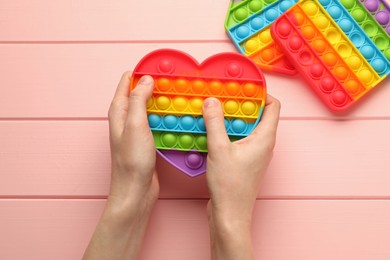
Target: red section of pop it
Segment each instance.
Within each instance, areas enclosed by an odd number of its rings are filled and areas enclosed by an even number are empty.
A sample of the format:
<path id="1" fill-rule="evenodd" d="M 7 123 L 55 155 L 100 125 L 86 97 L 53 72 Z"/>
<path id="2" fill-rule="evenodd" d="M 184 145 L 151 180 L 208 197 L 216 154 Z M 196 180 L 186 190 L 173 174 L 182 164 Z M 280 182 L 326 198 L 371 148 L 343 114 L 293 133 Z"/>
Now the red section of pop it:
<path id="1" fill-rule="evenodd" d="M 225 53 L 217 54 L 207 59 L 200 65 L 194 58 L 183 52 L 170 49 L 161 49 L 150 53 L 142 59 L 134 70 L 134 73 L 157 75 L 174 75 L 202 77 L 211 77 L 231 79 L 236 78 L 259 81 L 260 78 L 264 83 L 264 81 L 262 74 L 254 63 L 242 55 L 235 53 Z"/>

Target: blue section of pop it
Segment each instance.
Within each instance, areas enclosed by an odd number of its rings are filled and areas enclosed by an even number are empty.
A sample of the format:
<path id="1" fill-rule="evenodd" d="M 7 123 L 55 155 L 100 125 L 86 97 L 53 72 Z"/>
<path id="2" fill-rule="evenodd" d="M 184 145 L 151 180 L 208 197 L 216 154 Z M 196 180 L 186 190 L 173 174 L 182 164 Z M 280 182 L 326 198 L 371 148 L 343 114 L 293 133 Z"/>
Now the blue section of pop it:
<path id="1" fill-rule="evenodd" d="M 271 4 L 267 6 L 259 13 L 255 13 L 250 16 L 243 22 L 235 25 L 228 29 L 234 44 L 243 54 L 245 51 L 240 44 L 251 37 L 255 34 L 263 29 L 269 25 L 273 22 L 281 15 L 285 12 L 297 2 L 300 0 L 282 0 Z"/>
<path id="2" fill-rule="evenodd" d="M 171 132 L 182 132 L 200 134 L 206 134 L 206 129 L 203 117 L 194 117 L 189 115 L 181 116 L 167 115 L 163 116 L 155 114 L 148 114 L 148 120 L 151 130 Z M 227 132 L 229 136 L 245 137 L 251 133 L 257 123 L 248 123 L 241 119 L 234 119 L 230 120 L 225 118 L 224 124 Z"/>
<path id="3" fill-rule="evenodd" d="M 360 52 L 378 74 L 378 75 L 382 76 L 390 74 L 390 63 L 383 54 L 372 41 L 353 18 L 349 13 L 339 1 L 329 0 L 318 0 L 331 17 L 332 17 L 341 29 L 348 37 L 354 45 Z"/>

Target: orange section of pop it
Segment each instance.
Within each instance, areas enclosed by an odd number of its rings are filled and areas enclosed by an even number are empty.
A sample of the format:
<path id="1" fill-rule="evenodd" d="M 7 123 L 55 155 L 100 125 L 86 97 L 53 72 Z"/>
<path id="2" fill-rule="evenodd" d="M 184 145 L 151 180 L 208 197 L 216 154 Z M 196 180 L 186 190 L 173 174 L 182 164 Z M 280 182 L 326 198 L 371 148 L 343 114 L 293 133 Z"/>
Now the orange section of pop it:
<path id="1" fill-rule="evenodd" d="M 180 115 L 189 114 L 195 116 L 202 115 L 202 109 L 203 101 L 209 97 L 215 97 L 221 101 L 225 117 L 230 118 L 240 118 L 248 120 L 252 122 L 257 120 L 261 109 L 264 105 L 264 96 L 265 90 L 260 81 L 249 80 L 243 79 L 227 80 L 223 78 L 202 78 L 190 76 L 160 75 L 152 75 L 155 81 L 155 89 L 153 95 L 147 104 L 148 112 L 163 115 L 169 114 L 176 115 Z M 139 79 L 143 75 L 135 74 L 132 89 L 136 85 Z"/>

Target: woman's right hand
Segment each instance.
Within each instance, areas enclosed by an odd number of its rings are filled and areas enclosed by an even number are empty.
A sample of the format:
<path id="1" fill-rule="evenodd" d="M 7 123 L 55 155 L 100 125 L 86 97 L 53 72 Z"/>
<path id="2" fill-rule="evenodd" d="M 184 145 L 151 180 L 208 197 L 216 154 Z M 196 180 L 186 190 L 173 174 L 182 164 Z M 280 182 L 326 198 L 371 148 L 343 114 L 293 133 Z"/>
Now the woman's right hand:
<path id="1" fill-rule="evenodd" d="M 236 142 L 230 142 L 225 129 L 223 112 L 220 102 L 214 98 L 208 98 L 203 104 L 203 115 L 207 131 L 208 152 L 206 177 L 211 198 L 208 205 L 208 213 L 211 237 L 212 259 L 252 259 L 251 230 L 252 214 L 261 179 L 267 168 L 272 157 L 275 142 L 280 110 L 280 102 L 268 94 L 266 105 L 262 118 L 259 124 L 249 136 Z"/>

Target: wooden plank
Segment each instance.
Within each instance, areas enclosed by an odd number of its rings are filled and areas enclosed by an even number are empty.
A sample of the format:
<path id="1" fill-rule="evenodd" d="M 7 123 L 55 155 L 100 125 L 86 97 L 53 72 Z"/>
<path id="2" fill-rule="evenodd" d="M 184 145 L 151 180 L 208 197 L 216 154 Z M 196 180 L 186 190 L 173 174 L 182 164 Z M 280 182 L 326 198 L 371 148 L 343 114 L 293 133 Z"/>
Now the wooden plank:
<path id="1" fill-rule="evenodd" d="M 302 198 L 335 197 L 390 197 L 390 181 L 389 168 L 390 140 L 388 136 L 390 128 L 390 120 L 329 121 L 325 120 L 282 120 L 280 124 L 274 158 L 264 180 L 263 187 L 259 196 L 263 198 L 281 198 L 298 197 Z M 106 121 L 0 121 L 0 197 L 81 196 L 107 196 L 110 171 L 108 133 L 108 125 Z M 159 159 L 157 165 L 160 173 L 161 197 L 168 198 L 203 198 L 208 196 L 204 177 L 191 178 L 180 173 L 166 162 Z"/>
<path id="2" fill-rule="evenodd" d="M 253 230 L 255 254 L 256 259 L 279 260 L 289 259 L 343 260 L 347 259 L 362 260 L 386 260 L 390 258 L 390 221 L 390 200 L 378 201 L 374 200 L 364 201 L 328 201 L 324 200 L 304 201 L 290 201 L 266 200 L 257 202 L 255 209 Z M 104 205 L 104 200 L 0 200 L 0 207 L 3 211 L 0 215 L 0 229 L 3 233 L 0 237 L 0 259 L 80 259 L 94 229 Z M 140 259 L 144 260 L 155 259 L 186 259 L 190 260 L 209 259 L 209 240 L 206 213 L 206 201 L 198 200 L 160 200 L 156 205 L 146 237 Z"/>
<path id="3" fill-rule="evenodd" d="M 118 81 L 122 73 L 127 70 L 131 70 L 145 54 L 155 49 L 166 47 L 180 49 L 190 53 L 200 61 L 213 54 L 224 51 L 234 51 L 234 47 L 227 43 L 199 43 L 195 44 L 173 43 L 160 44 L 100 44 L 80 45 L 76 44 L 66 45 L 59 44 L 51 45 L 41 44 L 27 45 L 0 45 L 0 65 L 1 71 L 0 84 L 2 91 L 0 98 L 0 118 L 25 118 L 29 117 L 48 118 L 79 118 L 106 117 L 108 108 Z M 268 91 L 282 101 L 282 116 L 289 118 L 350 118 L 383 117 L 390 118 L 390 93 L 389 80 L 385 81 L 366 98 L 351 111 L 343 116 L 335 116 L 323 105 L 319 99 L 305 84 L 301 79 L 266 73 Z"/>
<path id="4" fill-rule="evenodd" d="M 224 29 L 224 22 L 229 2 L 228 0 L 212 0 L 184 1 L 168 0 L 134 1 L 118 0 L 113 3 L 102 0 L 82 0 L 78 1 L 64 0 L 53 1 L 47 0 L 37 0 L 33 2 L 28 2 L 21 0 L 2 0 L 0 6 L 0 41 L 123 41 L 172 40 L 227 40 Z"/>

